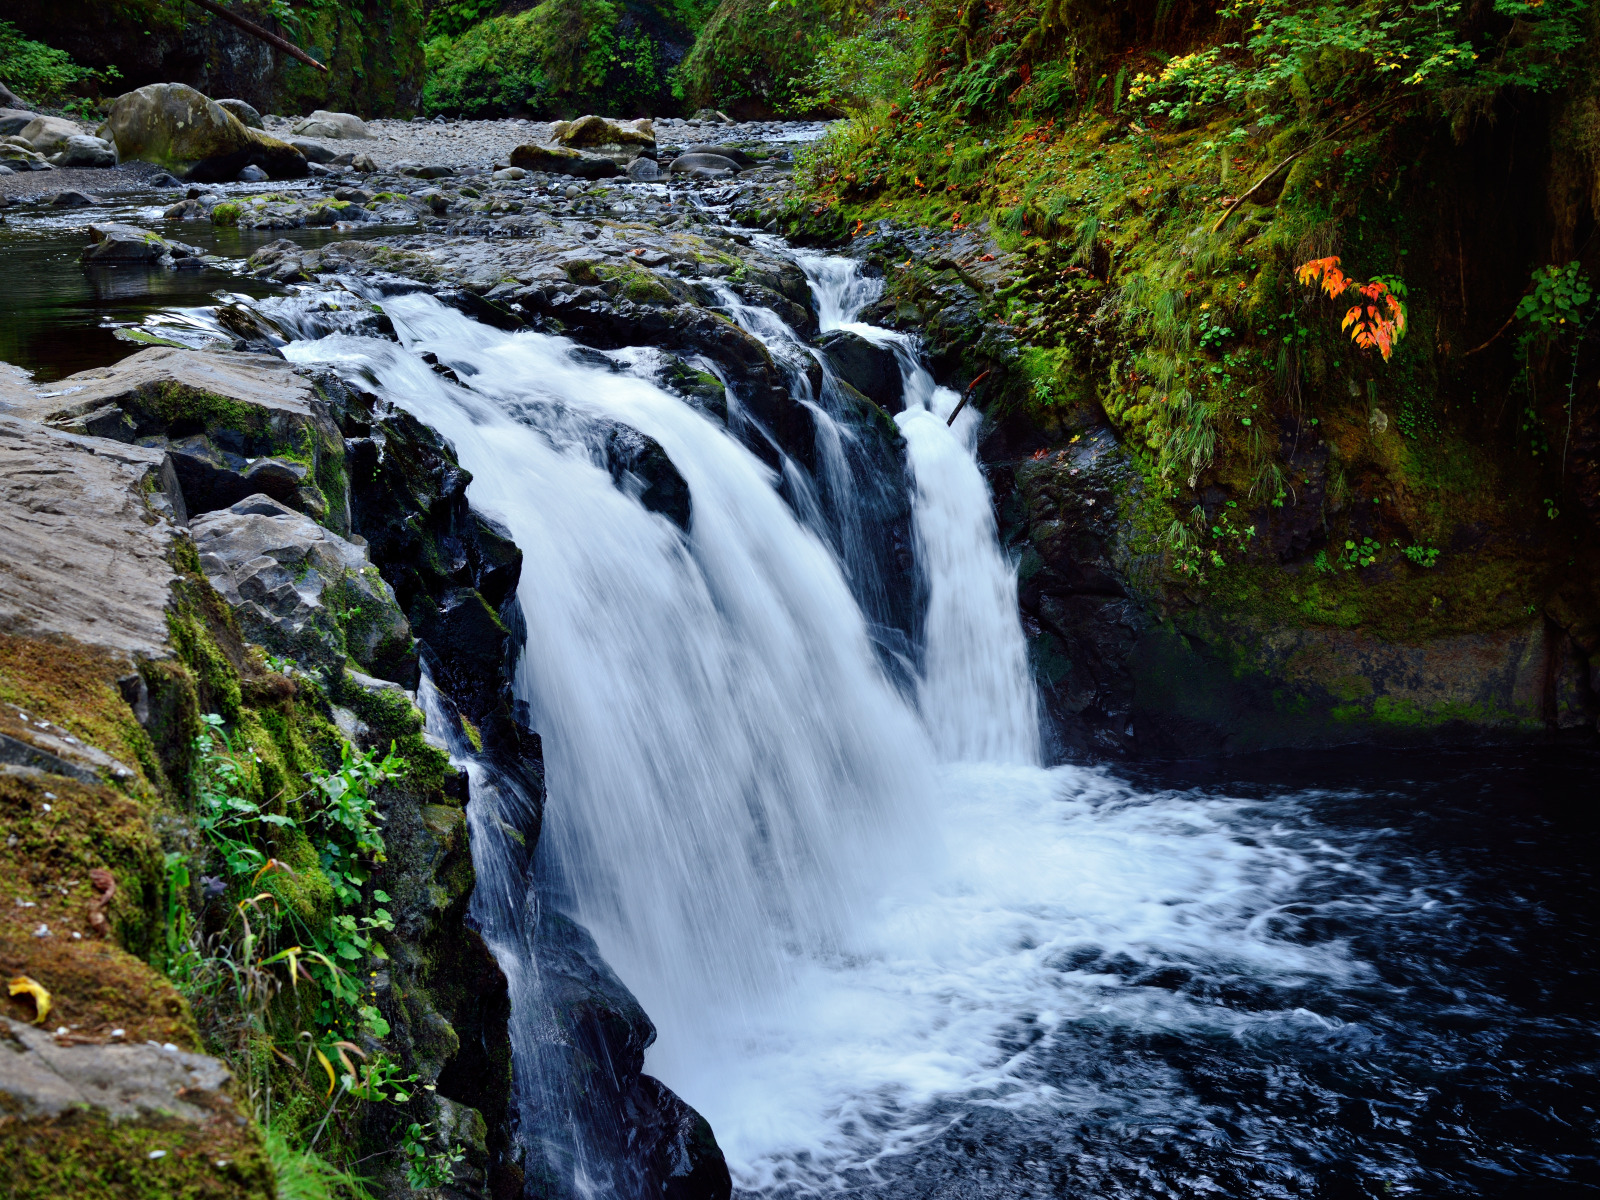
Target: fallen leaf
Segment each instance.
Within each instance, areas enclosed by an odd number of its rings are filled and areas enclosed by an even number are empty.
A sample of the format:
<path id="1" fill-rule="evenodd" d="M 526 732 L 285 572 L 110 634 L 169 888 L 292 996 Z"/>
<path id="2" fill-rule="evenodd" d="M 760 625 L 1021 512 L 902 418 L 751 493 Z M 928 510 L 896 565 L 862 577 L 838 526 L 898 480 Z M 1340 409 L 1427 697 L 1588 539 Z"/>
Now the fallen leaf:
<path id="1" fill-rule="evenodd" d="M 40 984 L 30 977 L 23 975 L 12 978 L 9 982 L 9 991 L 12 996 L 26 993 L 34 999 L 36 1010 L 35 1024 L 43 1024 L 52 1006 L 51 994 Z"/>

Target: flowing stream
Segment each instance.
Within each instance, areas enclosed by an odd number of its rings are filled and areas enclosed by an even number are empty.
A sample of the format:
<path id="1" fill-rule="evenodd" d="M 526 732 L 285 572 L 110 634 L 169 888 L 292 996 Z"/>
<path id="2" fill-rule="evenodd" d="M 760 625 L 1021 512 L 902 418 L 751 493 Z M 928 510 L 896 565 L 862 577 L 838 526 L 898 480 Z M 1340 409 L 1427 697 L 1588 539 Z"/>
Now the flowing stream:
<path id="1" fill-rule="evenodd" d="M 1418 850 L 1409 806 L 1435 782 L 1349 789 L 1128 781 L 1101 769 L 1043 766 L 1014 572 L 998 541 L 990 493 L 973 448 L 978 417 L 929 377 L 912 339 L 858 323 L 874 287 L 847 261 L 805 257 L 824 329 L 845 328 L 895 350 L 904 380 L 903 440 L 917 575 L 915 620 L 895 625 L 871 522 L 861 520 L 860 438 L 829 389 L 794 383 L 818 417 L 817 471 L 770 470 L 717 422 L 650 382 L 650 351 L 619 352 L 612 371 L 556 336 L 489 330 L 421 294 L 385 300 L 401 343 L 337 333 L 290 344 L 289 357 L 338 365 L 449 437 L 472 476 L 471 503 L 506 524 L 527 556 L 519 596 L 528 631 L 516 683 L 544 740 L 549 799 L 533 882 L 502 849 L 524 801 L 474 774 L 473 829 L 481 883 L 475 907 L 518 995 L 537 971 L 526 932 L 541 901 L 582 922 L 660 1029 L 646 1066 L 710 1119 L 741 1192 L 901 1196 L 1058 1196 L 1495 1194 L 1491 1180 L 1531 1173 L 1555 1190 L 1595 1176 L 1571 1084 L 1559 1084 L 1514 1135 L 1479 1129 L 1474 1114 L 1503 1104 L 1511 1073 L 1483 1060 L 1501 1050 L 1557 1081 L 1594 1060 L 1593 1021 L 1555 1020 L 1464 963 L 1480 912 L 1462 855 Z M 594 429 L 619 420 L 659 441 L 690 486 L 694 514 L 687 534 L 619 488 L 594 453 Z M 728 311 L 790 363 L 813 352 L 769 312 L 742 308 L 728 295 Z M 525 1003 L 516 1013 L 521 1083 L 536 1035 Z M 1529 887 L 1526 905 L 1582 904 L 1587 897 Z M 1435 1023 L 1425 1016 L 1452 974 L 1464 980 Z M 427 350 L 464 381 L 448 383 L 421 361 Z"/>

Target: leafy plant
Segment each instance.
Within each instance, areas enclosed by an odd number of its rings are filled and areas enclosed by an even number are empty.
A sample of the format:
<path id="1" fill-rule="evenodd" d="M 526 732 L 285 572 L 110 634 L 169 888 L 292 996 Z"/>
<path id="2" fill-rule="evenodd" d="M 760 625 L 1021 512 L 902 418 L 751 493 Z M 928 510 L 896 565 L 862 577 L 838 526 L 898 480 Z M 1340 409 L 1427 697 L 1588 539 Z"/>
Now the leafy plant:
<path id="1" fill-rule="evenodd" d="M 452 1181 L 454 1167 L 465 1158 L 465 1148 L 460 1146 L 449 1146 L 444 1151 L 430 1152 L 426 1145 L 427 1129 L 419 1123 L 411 1123 L 404 1131 L 400 1146 L 400 1153 L 405 1166 L 406 1181 L 411 1188 L 439 1187 Z"/>
<path id="2" fill-rule="evenodd" d="M 1364 535 L 1359 541 L 1351 539 L 1345 541 L 1343 550 L 1339 557 L 1339 563 L 1343 570 L 1368 567 L 1374 564 L 1382 554 L 1382 543 Z"/>
<path id="3" fill-rule="evenodd" d="M 25 38 L 14 24 L 0 19 L 0 79 L 20 93 L 42 103 L 58 103 L 83 86 L 120 79 L 120 72 L 113 66 L 98 69 L 81 66 L 66 52 L 43 43 Z"/>
<path id="4" fill-rule="evenodd" d="M 1364 349 L 1376 348 L 1387 363 L 1395 346 L 1404 335 L 1408 323 L 1403 290 L 1396 292 L 1389 281 L 1379 277 L 1364 284 L 1345 275 L 1341 270 L 1338 255 L 1307 262 L 1297 269 L 1297 278 L 1302 285 L 1319 285 L 1331 299 L 1358 297 L 1341 322 L 1341 330 L 1348 332 L 1357 346 Z"/>
<path id="5" fill-rule="evenodd" d="M 1421 544 L 1404 547 L 1402 551 L 1406 558 L 1416 565 L 1425 568 L 1430 568 L 1436 565 L 1440 552 L 1437 548 L 1422 545 Z"/>

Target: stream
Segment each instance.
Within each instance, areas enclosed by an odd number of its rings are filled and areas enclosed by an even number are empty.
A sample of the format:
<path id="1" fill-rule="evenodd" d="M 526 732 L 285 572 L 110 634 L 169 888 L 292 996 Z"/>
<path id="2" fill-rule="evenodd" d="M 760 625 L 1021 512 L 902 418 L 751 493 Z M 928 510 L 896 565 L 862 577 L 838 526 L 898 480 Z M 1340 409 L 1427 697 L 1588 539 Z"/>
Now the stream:
<path id="1" fill-rule="evenodd" d="M 318 317 L 317 290 L 258 289 L 251 302 L 296 337 L 283 351 L 294 362 L 330 365 L 441 432 L 473 475 L 471 504 L 506 525 L 527 558 L 518 594 L 527 632 L 515 683 L 543 740 L 549 798 L 532 880 L 505 844 L 526 802 L 472 764 L 476 915 L 510 978 L 523 1143 L 531 1154 L 556 1152 L 539 1141 L 540 988 L 531 932 L 542 904 L 580 921 L 659 1028 L 645 1066 L 709 1119 L 741 1195 L 784 1197 L 1562 1197 L 1600 1194 L 1595 1079 L 1598 1068 L 1594 757 L 1578 751 L 1333 751 L 1136 769 L 1044 764 L 1013 565 L 999 545 L 988 486 L 975 450 L 981 415 L 932 380 L 915 339 L 859 322 L 876 289 L 852 261 L 800 252 L 824 330 L 846 328 L 893 350 L 903 375 L 905 475 L 917 572 L 912 615 L 893 602 L 861 442 L 828 372 L 813 391 L 806 341 L 771 313 L 724 294 L 724 311 L 767 344 L 818 421 L 817 468 L 768 467 L 720 422 L 652 381 L 652 350 L 581 351 L 561 336 L 486 328 L 421 292 L 383 300 L 398 341 L 335 332 Z M 607 422 L 629 424 L 664 446 L 693 498 L 687 533 L 616 485 L 593 449 Z M 576 1135 L 559 1148 L 595 1197 L 622 1189 Z M 152 304 L 204 306 L 188 292 Z M 438 701 L 421 694 L 442 733 Z"/>

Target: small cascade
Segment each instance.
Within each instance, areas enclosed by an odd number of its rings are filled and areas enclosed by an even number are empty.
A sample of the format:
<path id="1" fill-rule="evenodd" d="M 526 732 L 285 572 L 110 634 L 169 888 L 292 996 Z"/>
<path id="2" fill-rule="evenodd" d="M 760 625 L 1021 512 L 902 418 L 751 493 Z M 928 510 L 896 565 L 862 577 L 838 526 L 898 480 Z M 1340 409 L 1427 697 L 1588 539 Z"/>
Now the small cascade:
<path id="1" fill-rule="evenodd" d="M 789 365 L 794 398 L 816 415 L 815 473 L 788 456 L 772 469 L 715 420 L 648 380 L 648 355 L 602 357 L 555 336 L 489 330 L 420 293 L 384 301 L 400 344 L 280 313 L 277 325 L 313 337 L 284 347 L 291 360 L 331 364 L 448 437 L 472 479 L 472 505 L 506 525 L 527 558 L 517 596 L 527 632 L 515 685 L 544 741 L 547 793 L 542 836 L 530 865 L 510 835 L 529 826 L 528 799 L 472 763 L 471 832 L 480 885 L 472 911 L 512 981 L 521 1144 L 593 1195 L 629 1195 L 544 1069 L 560 1034 L 542 1006 L 541 928 L 558 912 L 581 922 L 660 1031 L 644 1066 L 708 1118 L 741 1191 L 785 1195 L 861 1187 L 961 1129 L 1046 1130 L 1097 1121 L 1204 1128 L 1209 1109 L 1158 1061 L 1139 1061 L 1114 1080 L 1095 1075 L 1098 1040 L 1161 1035 L 1217 1040 L 1338 1038 L 1341 1022 L 1315 1013 L 1317 990 L 1362 984 L 1368 973 L 1341 942 L 1299 940 L 1272 915 L 1345 864 L 1346 852 L 1295 824 L 1261 820 L 1246 802 L 1138 791 L 1096 770 L 1039 767 L 1039 734 L 1011 563 L 998 543 L 989 489 L 973 451 L 978 419 L 929 377 L 914 339 L 858 321 L 876 289 L 851 262 L 805 257 L 824 328 L 848 329 L 894 351 L 902 371 L 904 465 L 882 473 L 901 497 L 915 559 L 917 613 L 898 624 L 859 447 L 872 414 L 849 411 L 824 359 L 771 313 L 723 296 L 731 315 Z M 692 496 L 685 529 L 617 485 L 595 448 L 620 423 L 662 446 Z M 1246 1006 L 1217 1005 L 1217 989 L 1252 997 Z M 892 598 L 875 612 L 874 569 Z M 450 725 L 425 686 L 432 724 Z M 425 353 L 456 375 L 447 381 L 422 361 Z"/>

